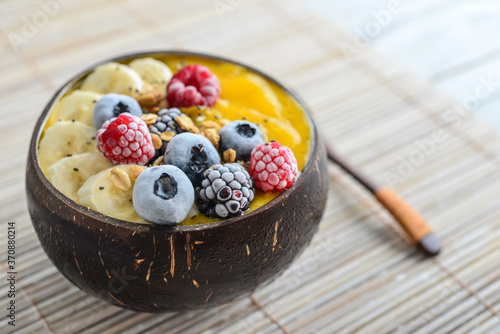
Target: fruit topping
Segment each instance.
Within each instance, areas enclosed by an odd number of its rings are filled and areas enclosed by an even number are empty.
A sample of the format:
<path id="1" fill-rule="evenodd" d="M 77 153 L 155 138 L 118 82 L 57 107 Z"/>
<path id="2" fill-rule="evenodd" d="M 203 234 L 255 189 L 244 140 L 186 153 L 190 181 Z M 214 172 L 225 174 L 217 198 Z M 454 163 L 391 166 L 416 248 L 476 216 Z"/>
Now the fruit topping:
<path id="1" fill-rule="evenodd" d="M 139 74 L 143 81 L 154 87 L 156 90 L 165 94 L 166 87 L 173 75 L 171 71 L 168 66 L 164 63 L 153 58 L 149 57 L 135 59 L 127 65 Z"/>
<path id="2" fill-rule="evenodd" d="M 196 198 L 195 203 L 200 211 L 209 217 L 216 218 L 226 218 L 238 216 L 248 210 L 254 197 L 254 186 L 253 181 L 248 172 L 240 165 L 236 163 L 231 163 L 222 165 L 218 164 L 206 170 L 200 186 L 196 188 Z"/>
<path id="3" fill-rule="evenodd" d="M 164 163 L 177 166 L 184 172 L 191 181 L 194 187 L 198 187 L 203 179 L 203 172 L 213 165 L 220 163 L 220 157 L 217 150 L 209 140 L 202 135 L 186 132 L 184 132 L 173 137 L 169 143 L 165 152 L 164 159 Z"/>
<path id="4" fill-rule="evenodd" d="M 114 62 L 110 62 L 96 67 L 92 73 L 86 77 L 81 86 L 80 90 L 90 91 L 102 94 L 114 93 L 121 94 L 128 94 L 128 95 L 140 93 L 144 85 L 144 83 L 139 74 L 129 67 L 125 65 Z"/>
<path id="5" fill-rule="evenodd" d="M 133 191 L 133 206 L 140 217 L 149 222 L 161 225 L 172 226 L 176 225 L 183 221 L 193 206 L 194 198 L 194 190 L 190 180 L 179 168 L 171 165 L 163 165 L 161 166 L 148 168 L 140 174 L 135 183 Z"/>
<path id="6" fill-rule="evenodd" d="M 55 112 L 58 119 L 71 121 L 73 119 L 91 126 L 93 125 L 93 110 L 97 102 L 103 95 L 92 92 L 89 92 L 80 90 L 76 90 L 62 98 Z"/>
<path id="7" fill-rule="evenodd" d="M 98 101 L 94 107 L 92 116 L 93 120 L 94 128 L 98 131 L 106 121 L 118 116 L 123 113 L 129 113 L 135 116 L 141 116 L 143 113 L 141 108 L 139 104 L 135 99 L 125 95 L 115 94 L 106 94 Z"/>
<path id="8" fill-rule="evenodd" d="M 173 76 L 167 87 L 167 100 L 170 107 L 208 106 L 213 106 L 216 102 L 220 95 L 221 89 L 219 81 L 215 75 L 211 73 L 209 69 L 199 64 L 186 66 Z"/>
<path id="9" fill-rule="evenodd" d="M 155 113 L 166 107 L 166 87 L 173 75 L 169 67 L 165 63 L 150 57 L 143 58 L 139 58 L 132 61 L 128 64 L 129 67 L 139 74 L 144 83 L 144 88 L 138 93 L 131 94 L 137 99 L 143 110 L 150 112 Z"/>
<path id="10" fill-rule="evenodd" d="M 117 165 L 101 171 L 86 180 L 77 192 L 78 199 L 80 204 L 98 212 L 120 219 L 135 222 L 146 223 L 138 215 L 134 209 L 132 201 L 132 194 L 135 182 L 143 167 L 135 165 Z"/>
<path id="11" fill-rule="evenodd" d="M 188 116 L 184 114 L 177 108 L 171 108 L 169 109 L 164 109 L 158 112 L 157 117 L 154 123 L 149 126 L 151 132 L 154 133 L 160 134 L 166 131 L 171 132 L 175 135 L 184 132 L 191 130 L 194 125 L 192 121 Z M 188 125 L 184 119 L 188 118 L 188 124 L 190 120 L 190 123 Z"/>
<path id="12" fill-rule="evenodd" d="M 145 165 L 154 155 L 155 151 L 149 131 L 146 124 L 138 117 L 124 112 L 117 117 L 107 121 L 103 125 L 96 135 L 98 150 L 107 158 L 115 164 L 132 164 Z"/>
<path id="13" fill-rule="evenodd" d="M 99 152 L 94 152 L 92 153 L 83 153 L 69 156 L 62 158 L 48 168 L 47 173 L 47 177 L 55 187 L 65 195 L 75 201 L 78 200 L 77 192 L 87 179 L 103 170 L 113 166 L 114 165 Z"/>
<path id="14" fill-rule="evenodd" d="M 282 146 L 279 142 L 273 141 L 270 143 L 264 143 L 260 144 L 253 150 L 250 161 L 250 175 L 254 178 L 256 187 L 265 191 L 276 191 L 280 192 L 291 187 L 296 177 L 298 171 L 296 158 L 291 150 L 287 146 Z"/>
<path id="15" fill-rule="evenodd" d="M 224 153 L 230 149 L 234 150 L 236 154 L 235 159 L 236 161 L 240 161 L 248 162 L 250 159 L 252 151 L 256 146 L 264 142 L 263 136 L 260 130 L 256 124 L 246 121 L 235 121 L 225 125 L 219 132 L 220 139 L 219 146 L 219 150 L 221 154 L 233 154 L 231 153 Z"/>
<path id="16" fill-rule="evenodd" d="M 141 117 L 148 125 L 153 141 L 155 147 L 156 153 L 153 159 L 157 159 L 158 157 L 163 155 L 170 140 L 176 135 L 180 133 L 187 132 L 199 133 L 198 129 L 194 124 L 190 117 L 184 114 L 177 108 L 172 108 L 168 109 L 163 109 L 158 112 L 158 114 L 145 114 Z"/>
<path id="17" fill-rule="evenodd" d="M 38 160 L 44 171 L 53 164 L 64 157 L 89 152 L 98 152 L 95 139 L 95 131 L 91 126 L 75 121 L 61 121 L 56 123 L 45 132 L 40 142 L 38 156 Z"/>

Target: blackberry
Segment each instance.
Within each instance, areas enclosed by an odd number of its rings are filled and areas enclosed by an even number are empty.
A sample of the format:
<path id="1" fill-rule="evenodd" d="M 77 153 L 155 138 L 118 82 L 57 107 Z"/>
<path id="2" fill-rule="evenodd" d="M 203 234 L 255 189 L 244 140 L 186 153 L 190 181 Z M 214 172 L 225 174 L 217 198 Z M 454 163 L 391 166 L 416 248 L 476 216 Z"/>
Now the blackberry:
<path id="1" fill-rule="evenodd" d="M 204 178 L 200 186 L 195 189 L 195 202 L 200 212 L 211 218 L 229 218 L 239 216 L 249 209 L 251 201 L 253 200 L 255 192 L 254 187 L 254 182 L 247 171 L 240 165 L 236 163 L 227 163 L 223 165 L 218 164 L 211 167 L 204 172 Z"/>
<path id="2" fill-rule="evenodd" d="M 151 133 L 155 133 L 159 135 L 164 132 L 167 131 L 173 132 L 175 134 L 186 132 L 186 130 L 183 130 L 179 124 L 174 119 L 184 114 L 177 108 L 171 108 L 169 109 L 163 109 L 158 112 L 158 117 L 155 123 L 151 124 L 149 128 Z"/>
<path id="3" fill-rule="evenodd" d="M 150 161 L 150 165 L 160 156 L 164 155 L 167 145 L 170 142 L 164 139 L 166 138 L 161 136 L 163 132 L 171 132 L 172 136 L 189 131 L 183 129 L 174 119 L 182 115 L 186 116 L 177 108 L 171 108 L 169 109 L 163 109 L 158 112 L 158 117 L 154 124 L 149 125 L 149 129 L 152 134 L 157 134 L 162 140 L 162 145 L 160 149 L 156 150 L 155 155 Z"/>

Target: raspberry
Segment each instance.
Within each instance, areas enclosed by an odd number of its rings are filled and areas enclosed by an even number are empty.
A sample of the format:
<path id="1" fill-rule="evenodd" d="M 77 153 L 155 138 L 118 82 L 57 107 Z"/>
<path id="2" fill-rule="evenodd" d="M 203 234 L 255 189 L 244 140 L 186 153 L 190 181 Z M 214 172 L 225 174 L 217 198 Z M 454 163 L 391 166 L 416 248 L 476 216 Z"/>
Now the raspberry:
<path id="1" fill-rule="evenodd" d="M 291 187 L 296 178 L 298 167 L 297 162 L 291 149 L 281 145 L 279 142 L 273 141 L 270 143 L 263 143 L 258 145 L 252 152 L 250 163 L 250 175 L 254 178 L 256 187 L 265 191 L 276 191 L 280 192 Z"/>
<path id="2" fill-rule="evenodd" d="M 144 165 L 152 158 L 155 153 L 150 134 L 146 123 L 139 118 L 128 113 L 123 113 L 116 117 L 105 122 L 100 130 L 98 130 L 96 136 L 98 149 L 104 156 L 115 164 L 133 164 Z"/>
<path id="3" fill-rule="evenodd" d="M 175 107 L 188 107 L 197 105 L 212 106 L 215 104 L 220 95 L 221 89 L 219 81 L 217 77 L 208 70 L 210 69 L 198 64 L 190 65 L 183 68 L 173 76 L 167 87 L 167 100 L 170 108 Z"/>

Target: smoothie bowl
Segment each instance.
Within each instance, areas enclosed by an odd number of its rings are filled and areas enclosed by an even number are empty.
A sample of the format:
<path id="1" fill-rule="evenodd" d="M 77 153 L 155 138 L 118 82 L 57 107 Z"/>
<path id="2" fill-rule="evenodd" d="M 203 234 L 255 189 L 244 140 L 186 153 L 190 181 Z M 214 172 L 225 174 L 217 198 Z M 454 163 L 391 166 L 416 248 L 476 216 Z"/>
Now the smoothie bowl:
<path id="1" fill-rule="evenodd" d="M 313 122 L 303 104 L 289 91 L 269 76 L 249 67 L 227 59 L 189 52 L 166 51 L 133 54 L 105 61 L 74 77 L 55 94 L 39 118 L 31 141 L 26 174 L 26 189 L 31 219 L 45 252 L 62 274 L 81 289 L 112 304 L 137 311 L 148 312 L 180 311 L 219 305 L 247 295 L 283 272 L 310 242 L 317 229 L 326 204 L 328 183 L 325 152 Z"/>

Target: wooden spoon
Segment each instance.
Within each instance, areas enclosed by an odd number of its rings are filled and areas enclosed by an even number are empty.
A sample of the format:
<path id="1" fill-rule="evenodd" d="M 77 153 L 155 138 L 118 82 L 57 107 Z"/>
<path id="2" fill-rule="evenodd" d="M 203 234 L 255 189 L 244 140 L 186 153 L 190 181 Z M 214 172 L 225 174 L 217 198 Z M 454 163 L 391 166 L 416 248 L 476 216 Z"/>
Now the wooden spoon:
<path id="1" fill-rule="evenodd" d="M 351 175 L 361 184 L 374 195 L 377 200 L 381 203 L 409 235 L 414 245 L 416 246 L 427 255 L 432 256 L 439 254 L 441 246 L 439 241 L 424 218 L 407 203 L 396 193 L 386 186 L 380 185 L 375 182 L 364 174 L 338 154 L 325 142 L 328 158 Z"/>

